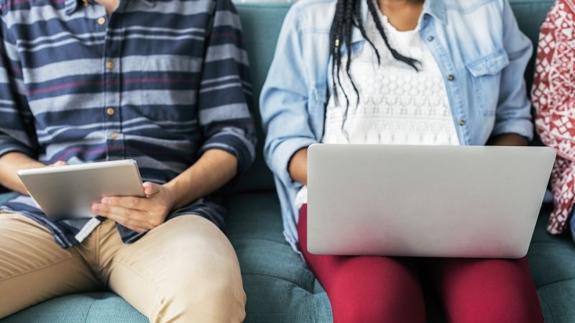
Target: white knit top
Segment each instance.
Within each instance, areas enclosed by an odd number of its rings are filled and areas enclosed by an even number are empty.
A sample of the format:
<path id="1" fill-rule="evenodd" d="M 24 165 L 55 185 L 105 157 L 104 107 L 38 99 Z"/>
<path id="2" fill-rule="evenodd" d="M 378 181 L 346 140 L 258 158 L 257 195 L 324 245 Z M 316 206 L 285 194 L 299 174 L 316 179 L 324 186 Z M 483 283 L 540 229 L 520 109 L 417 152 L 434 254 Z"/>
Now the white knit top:
<path id="1" fill-rule="evenodd" d="M 442 75 L 434 58 L 420 37 L 419 26 L 414 30 L 402 32 L 396 30 L 382 14 L 380 17 L 391 46 L 403 55 L 417 60 L 421 63 L 418 72 L 408 65 L 393 58 L 376 28 L 373 19 L 368 19 L 366 23 L 366 33 L 381 54 L 381 64 L 378 66 L 376 52 L 366 43 L 358 56 L 352 58 L 350 72 L 360 95 L 359 103 L 345 69 L 346 59 L 342 59 L 341 85 L 338 89 L 338 100 L 332 94 L 327 105 L 323 143 L 382 144 L 445 145 L 458 145 L 459 141 L 451 111 Z M 307 202 L 307 191 L 305 187 L 298 194 L 296 202 L 298 207 Z M 346 101 L 343 94 L 342 88 L 350 100 L 345 123 Z"/>

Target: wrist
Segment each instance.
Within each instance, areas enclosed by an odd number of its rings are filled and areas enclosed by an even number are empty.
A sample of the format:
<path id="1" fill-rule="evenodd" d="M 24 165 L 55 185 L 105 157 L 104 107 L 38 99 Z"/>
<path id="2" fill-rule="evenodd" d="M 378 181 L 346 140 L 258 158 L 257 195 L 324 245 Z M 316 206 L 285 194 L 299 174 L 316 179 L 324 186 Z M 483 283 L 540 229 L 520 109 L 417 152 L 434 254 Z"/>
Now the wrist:
<path id="1" fill-rule="evenodd" d="M 181 203 L 180 200 L 181 198 L 176 183 L 173 182 L 175 181 L 171 181 L 163 185 L 165 192 L 166 199 L 166 203 L 169 209 L 172 210 L 179 208 Z"/>

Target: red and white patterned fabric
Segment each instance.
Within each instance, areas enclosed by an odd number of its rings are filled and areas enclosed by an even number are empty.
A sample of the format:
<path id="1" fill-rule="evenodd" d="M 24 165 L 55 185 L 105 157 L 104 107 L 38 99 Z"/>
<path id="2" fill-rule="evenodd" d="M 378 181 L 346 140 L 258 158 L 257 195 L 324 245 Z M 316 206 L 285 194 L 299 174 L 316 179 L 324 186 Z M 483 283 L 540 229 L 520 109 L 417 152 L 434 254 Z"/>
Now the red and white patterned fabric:
<path id="1" fill-rule="evenodd" d="M 536 110 L 535 122 L 537 131 L 545 144 L 557 150 L 558 156 L 551 177 L 551 187 L 554 199 L 554 209 L 551 215 L 547 229 L 551 234 L 560 234 L 565 230 L 568 219 L 575 203 L 575 0 L 557 0 L 554 6 L 550 11 L 541 27 L 532 97 L 533 103 Z"/>

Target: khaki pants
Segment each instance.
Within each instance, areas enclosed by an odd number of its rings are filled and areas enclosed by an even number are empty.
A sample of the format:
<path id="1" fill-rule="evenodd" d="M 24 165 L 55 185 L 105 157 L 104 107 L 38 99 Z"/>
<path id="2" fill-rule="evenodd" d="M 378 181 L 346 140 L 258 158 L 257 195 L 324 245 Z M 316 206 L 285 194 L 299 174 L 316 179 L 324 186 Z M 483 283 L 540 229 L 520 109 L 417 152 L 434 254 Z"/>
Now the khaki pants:
<path id="1" fill-rule="evenodd" d="M 56 244 L 47 229 L 22 215 L 0 212 L 0 319 L 27 307 L 60 295 L 110 288 L 154 322 L 240 322 L 244 319 L 246 298 L 243 289 L 238 260 L 231 245 L 223 233 L 211 222 L 199 216 L 186 216 L 175 218 L 152 230 L 137 242 L 129 245 L 123 244 L 113 222 L 108 220 L 101 224 L 84 243 L 77 247 L 64 250 Z"/>

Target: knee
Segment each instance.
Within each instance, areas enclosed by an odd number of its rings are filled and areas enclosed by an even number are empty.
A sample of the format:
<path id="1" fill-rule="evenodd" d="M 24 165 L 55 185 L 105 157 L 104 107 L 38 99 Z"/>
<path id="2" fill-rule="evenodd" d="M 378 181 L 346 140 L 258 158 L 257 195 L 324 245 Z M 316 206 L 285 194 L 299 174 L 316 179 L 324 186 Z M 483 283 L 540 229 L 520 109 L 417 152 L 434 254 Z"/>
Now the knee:
<path id="1" fill-rule="evenodd" d="M 174 277 L 174 283 L 169 286 L 165 286 L 164 298 L 162 299 L 158 316 L 163 318 L 154 321 L 163 322 L 191 322 L 224 323 L 241 322 L 245 317 L 246 296 L 243 287 L 239 263 L 234 250 L 224 234 L 213 224 L 203 219 L 198 220 L 189 218 L 179 222 L 180 229 L 192 224 L 193 228 L 174 235 L 171 243 L 173 248 L 167 248 L 170 261 L 165 264 L 171 267 L 167 269 Z"/>
<path id="2" fill-rule="evenodd" d="M 227 288 L 221 288 L 221 286 L 201 287 L 197 289 L 192 289 L 176 292 L 161 300 L 161 305 L 156 313 L 150 318 L 150 322 L 164 323 L 165 322 L 194 322 L 217 323 L 236 323 L 243 322 L 246 316 L 245 310 L 246 300 L 245 294 L 243 290 L 235 289 L 235 284 Z"/>
<path id="3" fill-rule="evenodd" d="M 172 317 L 177 318 L 173 322 L 195 322 L 218 323 L 235 323 L 242 322 L 245 318 L 246 296 L 242 286 L 242 279 L 223 270 L 218 272 L 204 273 L 202 280 L 196 280 L 186 288 L 179 289 L 173 293 L 165 304 L 171 307 L 167 312 L 172 312 Z"/>
<path id="4" fill-rule="evenodd" d="M 384 259 L 358 259 L 341 268 L 343 269 L 333 280 L 328 289 L 335 323 L 362 322 L 410 322 L 414 323 L 425 322 L 425 307 L 422 292 L 416 278 L 401 265 Z"/>
<path id="5" fill-rule="evenodd" d="M 543 323 L 543 318 L 536 290 L 525 261 L 495 260 L 471 262 L 467 265 L 452 271 L 444 290 L 447 311 L 452 321 L 466 323 Z"/>

